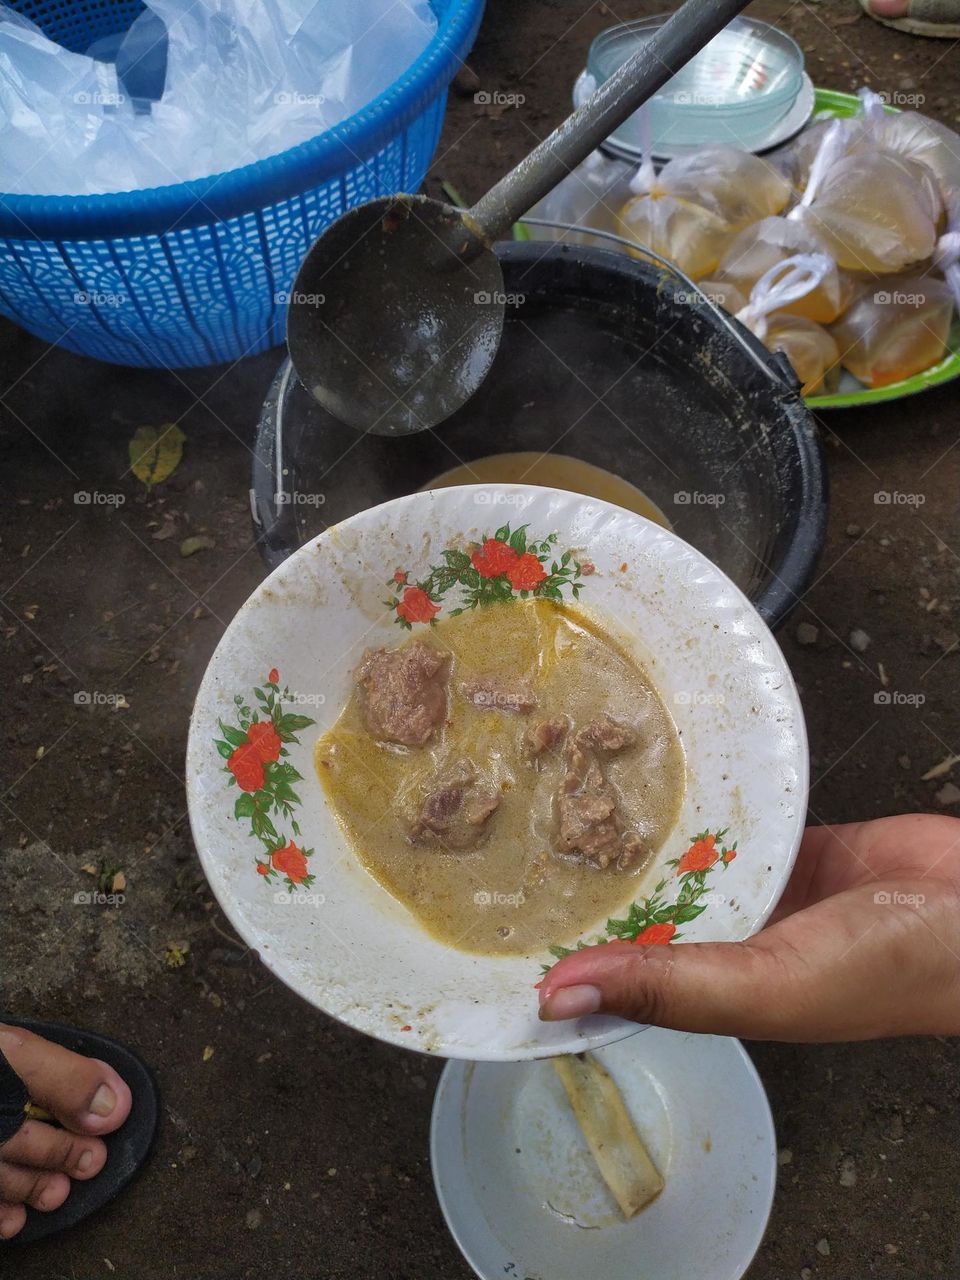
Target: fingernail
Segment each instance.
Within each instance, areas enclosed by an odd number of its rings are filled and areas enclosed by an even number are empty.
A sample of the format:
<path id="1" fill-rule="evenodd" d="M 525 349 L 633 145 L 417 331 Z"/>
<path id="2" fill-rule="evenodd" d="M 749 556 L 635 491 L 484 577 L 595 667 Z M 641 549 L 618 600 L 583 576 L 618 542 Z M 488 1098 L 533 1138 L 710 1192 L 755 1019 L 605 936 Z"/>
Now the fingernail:
<path id="1" fill-rule="evenodd" d="M 58 1197 L 55 1191 L 51 1189 L 42 1192 L 37 1202 L 37 1208 L 41 1211 L 50 1211 L 57 1206 Z"/>
<path id="2" fill-rule="evenodd" d="M 108 1085 L 101 1085 L 95 1094 L 90 1105 L 91 1113 L 100 1117 L 108 1117 L 114 1109 L 117 1101 L 114 1091 Z"/>
<path id="3" fill-rule="evenodd" d="M 600 1007 L 602 1000 L 602 991 L 593 985 L 580 984 L 562 988 L 553 993 L 544 1003 L 540 1009 L 539 1015 L 542 1020 L 548 1021 L 578 1018 L 596 1012 Z"/>
<path id="4" fill-rule="evenodd" d="M 86 1172 L 92 1166 L 94 1158 L 94 1154 L 92 1150 L 86 1149 L 78 1159 L 76 1167 L 79 1172 Z"/>

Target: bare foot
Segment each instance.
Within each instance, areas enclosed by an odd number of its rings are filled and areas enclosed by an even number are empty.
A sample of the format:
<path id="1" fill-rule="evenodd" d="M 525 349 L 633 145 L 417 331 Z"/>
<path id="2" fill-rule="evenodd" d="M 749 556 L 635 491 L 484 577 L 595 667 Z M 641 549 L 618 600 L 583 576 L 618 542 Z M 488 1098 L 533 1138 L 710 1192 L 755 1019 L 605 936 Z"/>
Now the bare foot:
<path id="1" fill-rule="evenodd" d="M 130 1090 L 120 1076 L 101 1060 L 83 1057 L 21 1028 L 0 1023 L 0 1052 L 24 1083 L 32 1101 L 53 1115 L 64 1129 L 29 1118 L 0 1149 L 0 1238 L 8 1239 L 20 1232 L 26 1220 L 25 1206 L 48 1212 L 59 1207 L 70 1193 L 71 1179 L 88 1180 L 100 1172 L 106 1161 L 107 1149 L 98 1136 L 119 1129 L 129 1114 L 132 1101 Z"/>
<path id="2" fill-rule="evenodd" d="M 861 0 L 861 5 L 873 17 L 884 23 L 902 24 L 900 29 L 905 29 L 915 34 L 926 36 L 941 36 L 955 39 L 960 21 L 960 0 Z"/>

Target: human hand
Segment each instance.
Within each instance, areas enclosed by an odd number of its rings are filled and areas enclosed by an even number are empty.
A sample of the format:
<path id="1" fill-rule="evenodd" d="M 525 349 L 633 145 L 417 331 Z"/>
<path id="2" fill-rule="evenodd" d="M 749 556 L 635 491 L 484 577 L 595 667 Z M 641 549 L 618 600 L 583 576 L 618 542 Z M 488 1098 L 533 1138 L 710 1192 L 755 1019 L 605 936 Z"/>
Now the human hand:
<path id="1" fill-rule="evenodd" d="M 848 1041 L 911 1034 L 960 1034 L 960 818 L 914 814 L 830 827 L 811 827 L 806 830 L 793 874 L 768 926 L 748 940 L 734 943 L 685 943 L 639 947 L 627 942 L 593 946 L 564 957 L 545 976 L 539 990 L 541 1019 L 557 1020 L 599 1011 L 675 1029 L 761 1039 L 803 1042 Z"/>

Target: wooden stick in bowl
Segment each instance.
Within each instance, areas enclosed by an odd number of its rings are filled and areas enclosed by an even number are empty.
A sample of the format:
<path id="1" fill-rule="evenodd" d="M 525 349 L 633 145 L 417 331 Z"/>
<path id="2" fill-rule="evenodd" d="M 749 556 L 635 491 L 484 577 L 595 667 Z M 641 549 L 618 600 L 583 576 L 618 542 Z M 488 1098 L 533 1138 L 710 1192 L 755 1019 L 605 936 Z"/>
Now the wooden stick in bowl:
<path id="1" fill-rule="evenodd" d="M 609 1073 L 592 1054 L 555 1057 L 552 1062 L 603 1178 L 626 1218 L 630 1218 L 659 1195 L 665 1185 L 636 1130 L 619 1090 Z"/>

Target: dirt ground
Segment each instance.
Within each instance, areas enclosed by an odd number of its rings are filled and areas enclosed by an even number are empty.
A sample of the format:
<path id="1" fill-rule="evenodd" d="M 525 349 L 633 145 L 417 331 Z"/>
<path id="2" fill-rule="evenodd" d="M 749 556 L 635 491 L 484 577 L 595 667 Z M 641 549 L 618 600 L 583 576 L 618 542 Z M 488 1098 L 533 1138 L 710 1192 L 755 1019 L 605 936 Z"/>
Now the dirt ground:
<path id="1" fill-rule="evenodd" d="M 3 580 L 0 614 L 6 708 L 0 744 L 5 790 L 0 799 L 3 881 L 0 956 L 7 1008 L 105 1030 L 139 1048 L 156 1068 L 165 1098 L 164 1128 L 148 1170 L 122 1198 L 81 1230 L 10 1256 L 7 1273 L 28 1280 L 293 1278 L 459 1280 L 470 1274 L 446 1231 L 433 1193 L 427 1151 L 431 1100 L 442 1063 L 382 1046 L 330 1022 L 276 982 L 227 927 L 202 877 L 186 823 L 183 764 L 188 715 L 203 669 L 227 621 L 265 573 L 251 540 L 248 492 L 254 422 L 280 351 L 225 368 L 173 373 L 113 368 L 54 350 L 4 322 L 0 355 L 0 467 Z M 899 404 L 822 416 L 833 488 L 830 531 L 816 583 L 780 636 L 802 692 L 812 743 L 811 821 L 833 822 L 924 809 L 960 814 L 960 791 L 920 775 L 960 746 L 956 712 L 958 668 L 960 429 L 955 384 Z M 959 1049 L 956 1041 L 933 1039 L 845 1046 L 749 1046 L 775 1111 L 781 1163 L 775 1209 L 750 1280 L 960 1276 Z M 661 10 L 661 2 L 583 5 L 582 0 L 491 0 L 471 61 L 484 89 L 524 95 L 523 105 L 499 111 L 454 94 L 429 186 L 447 178 L 473 199 L 567 111 L 569 88 L 594 34 L 614 21 Z M 818 85 L 925 94 L 922 109 L 956 127 L 960 121 L 958 53 L 948 42 L 913 39 L 872 23 L 853 1 L 769 2 L 751 6 L 798 38 Z M 139 424 L 178 421 L 188 438 L 181 467 L 150 496 L 128 471 L 127 442 Z M 84 864 L 125 869 L 126 899 L 116 910 L 74 905 L 73 894 L 92 885 Z M 926 701 L 876 705 L 878 662 L 896 689 Z M 79 490 L 123 494 L 123 505 L 76 505 Z M 922 505 L 876 505 L 878 490 L 922 494 Z M 178 546 L 187 535 L 207 534 L 214 544 L 185 559 Z M 855 627 L 871 638 L 862 657 L 848 643 Z M 815 644 L 797 642 L 799 622 L 817 627 Z"/>

